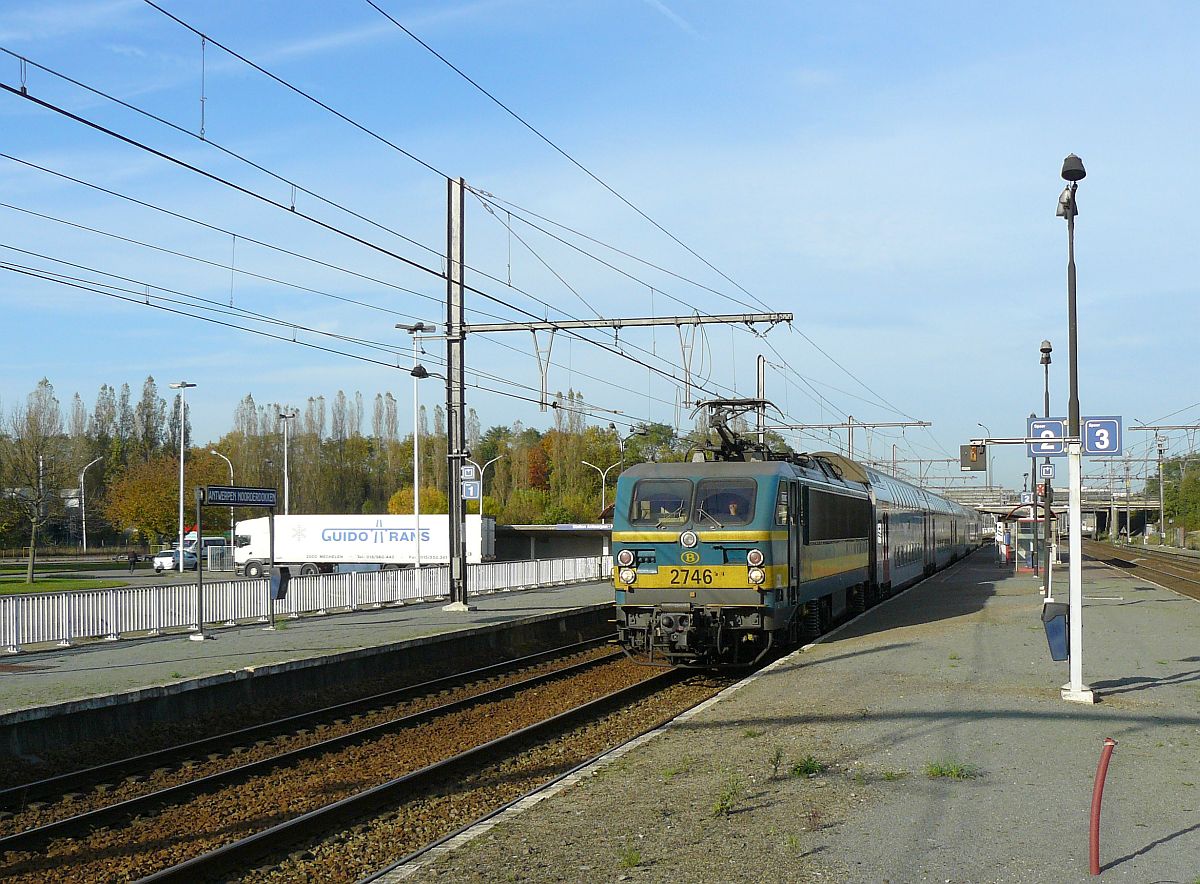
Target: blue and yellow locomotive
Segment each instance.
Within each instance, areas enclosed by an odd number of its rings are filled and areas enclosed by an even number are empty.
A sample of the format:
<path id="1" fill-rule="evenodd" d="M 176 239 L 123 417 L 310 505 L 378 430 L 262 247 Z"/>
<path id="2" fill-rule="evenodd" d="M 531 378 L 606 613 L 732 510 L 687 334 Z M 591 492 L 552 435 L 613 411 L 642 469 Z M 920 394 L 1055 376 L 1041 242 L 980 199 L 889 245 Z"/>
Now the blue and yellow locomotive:
<path id="1" fill-rule="evenodd" d="M 691 462 L 634 465 L 618 479 L 613 521 L 614 580 L 619 644 L 635 659 L 647 663 L 715 667 L 753 665 L 771 653 L 817 636 L 846 613 L 856 613 L 964 555 L 981 541 L 979 516 L 954 503 L 832 453 L 780 454 L 749 443 L 727 430 L 720 403 L 708 403 L 722 444 L 695 451 Z"/>

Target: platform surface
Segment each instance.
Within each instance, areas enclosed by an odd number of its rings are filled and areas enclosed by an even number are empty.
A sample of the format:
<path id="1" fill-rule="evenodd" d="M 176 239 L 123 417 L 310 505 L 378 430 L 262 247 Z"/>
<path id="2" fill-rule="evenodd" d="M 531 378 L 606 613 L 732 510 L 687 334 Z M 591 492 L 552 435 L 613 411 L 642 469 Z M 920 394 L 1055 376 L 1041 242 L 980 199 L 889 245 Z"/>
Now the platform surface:
<path id="1" fill-rule="evenodd" d="M 1084 562 L 1084 675 L 1100 701 L 1091 706 L 1061 700 L 1067 665 L 1051 662 L 1040 618 L 1039 579 L 997 566 L 993 549 L 985 549 L 869 612 L 810 648 L 785 658 L 700 711 L 519 814 L 514 812 L 405 879 L 422 881 L 849 882 L 1198 882 L 1200 874 L 1200 604 L 1092 561 Z M 1117 739 L 1103 800 L 1099 878 L 1089 877 L 1089 810 L 1097 764 L 1105 737 Z M 1059 599 L 1065 599 L 1067 570 L 1054 572 Z M 808 758 L 825 768 L 811 775 L 802 764 Z"/>
<path id="2" fill-rule="evenodd" d="M 185 635 L 125 639 L 67 648 L 29 652 L 0 658 L 0 716 L 20 710 L 118 694 L 227 672 L 340 654 L 358 649 L 382 646 L 452 631 L 494 626 L 515 620 L 612 602 L 613 592 L 611 582 L 598 582 L 496 593 L 471 598 L 477 610 L 465 614 L 442 611 L 445 600 L 292 619 L 278 618 L 274 632 L 265 630 L 262 623 L 211 629 L 212 640 L 192 641 Z"/>

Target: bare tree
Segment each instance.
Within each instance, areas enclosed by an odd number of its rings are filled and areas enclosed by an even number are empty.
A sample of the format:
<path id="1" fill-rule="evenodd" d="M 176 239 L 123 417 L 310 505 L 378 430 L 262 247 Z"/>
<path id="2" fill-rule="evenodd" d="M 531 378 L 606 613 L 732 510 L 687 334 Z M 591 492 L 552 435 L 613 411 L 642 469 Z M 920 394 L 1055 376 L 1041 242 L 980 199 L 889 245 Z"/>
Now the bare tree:
<path id="1" fill-rule="evenodd" d="M 68 466 L 63 448 L 63 424 L 60 406 L 48 379 L 43 378 L 28 396 L 25 405 L 14 408 L 8 420 L 9 443 L 4 465 L 5 485 L 20 515 L 30 526 L 30 536 L 26 583 L 34 583 L 34 577 L 38 531 L 50 517 L 52 502 L 61 502 L 60 491 L 64 484 Z"/>

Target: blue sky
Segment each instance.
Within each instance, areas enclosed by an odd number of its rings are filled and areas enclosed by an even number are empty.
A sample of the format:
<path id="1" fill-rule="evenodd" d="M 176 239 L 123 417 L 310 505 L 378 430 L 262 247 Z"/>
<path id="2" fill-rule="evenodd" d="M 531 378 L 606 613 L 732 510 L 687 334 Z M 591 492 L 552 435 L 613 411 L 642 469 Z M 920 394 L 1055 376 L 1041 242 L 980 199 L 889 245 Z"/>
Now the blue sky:
<path id="1" fill-rule="evenodd" d="M 1075 151 L 1086 163 L 1077 228 L 1081 410 L 1180 425 L 1200 421 L 1200 391 L 1192 385 L 1197 308 L 1191 272 L 1196 234 L 1196 41 L 1200 9 L 1189 3 L 952 4 L 515 0 L 378 4 L 696 253 L 702 262 L 603 188 L 362 1 L 222 3 L 162 1 L 168 11 L 435 168 L 435 173 L 222 52 L 199 38 L 140 0 L 0 4 L 0 47 L 30 61 L 0 54 L 0 81 L 74 113 L 285 205 L 291 188 L 212 148 L 37 69 L 39 64 L 198 133 L 203 82 L 205 137 L 391 231 L 297 194 L 296 209 L 437 271 L 444 246 L 444 182 L 437 171 L 600 241 L 563 237 L 622 269 L 624 276 L 526 225 L 467 202 L 467 281 L 496 299 L 468 295 L 469 322 L 562 318 L 791 311 L 796 322 L 764 337 L 714 325 L 696 342 L 694 367 L 710 390 L 753 396 L 756 355 L 768 357 L 767 393 L 795 423 L 932 421 L 931 429 L 858 431 L 854 452 L 885 460 L 950 458 L 984 423 L 998 436 L 1021 436 L 1026 414 L 1042 411 L 1041 339 L 1052 340 L 1051 411 L 1064 414 L 1067 393 L 1066 230 L 1055 212 L 1062 157 Z M 0 404 L 6 411 L 47 375 L 65 403 L 77 391 L 90 409 L 100 383 L 195 381 L 188 400 L 198 441 L 225 433 L 241 396 L 302 406 L 309 396 L 392 391 L 403 417 L 411 413 L 410 342 L 394 323 L 443 318 L 444 283 L 408 265 L 6 92 L 0 95 L 1 152 L 207 223 L 208 229 L 0 158 L 0 221 L 0 261 L 120 285 L 160 297 L 196 297 L 282 320 L 280 342 L 0 269 L 5 336 L 0 356 Z M 548 389 L 582 391 L 600 426 L 648 419 L 691 426 L 677 385 L 630 360 L 561 333 L 555 340 Z M 535 399 L 540 380 L 530 334 L 470 337 L 469 381 Z M 623 352 L 679 375 L 679 340 L 674 328 L 621 332 Z M 467 398 L 484 422 L 551 426 L 534 403 L 471 387 Z M 1019 487 L 1028 463 L 1018 448 L 996 452 L 997 478 Z M 250 243 L 254 238 L 359 274 L 355 276 Z M 789 437 L 801 449 L 834 448 L 827 433 Z M 306 348 L 292 339 L 367 355 L 383 365 Z M 155 246 L 157 250 L 63 225 L 63 220 Z M 1171 454 L 1191 449 L 1189 433 L 1173 433 Z M 1151 434 L 1129 432 L 1139 458 Z M 441 389 L 427 380 L 422 401 L 441 400 Z M 427 364 L 436 371 L 441 348 L 429 342 Z M 373 342 L 352 345 L 315 331 Z M 243 315 L 222 320 L 265 329 Z M 941 464 L 933 475 L 963 475 Z"/>

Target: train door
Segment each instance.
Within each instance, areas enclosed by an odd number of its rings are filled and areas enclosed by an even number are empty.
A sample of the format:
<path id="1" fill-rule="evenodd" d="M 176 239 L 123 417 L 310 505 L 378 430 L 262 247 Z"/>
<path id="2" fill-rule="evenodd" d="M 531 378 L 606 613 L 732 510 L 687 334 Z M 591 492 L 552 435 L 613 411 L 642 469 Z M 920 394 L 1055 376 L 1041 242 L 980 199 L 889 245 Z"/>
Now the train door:
<path id="1" fill-rule="evenodd" d="M 877 524 L 878 546 L 876 563 L 877 575 L 877 587 L 884 587 L 891 583 L 890 570 L 890 514 L 885 510 L 880 514 L 880 518 Z"/>

